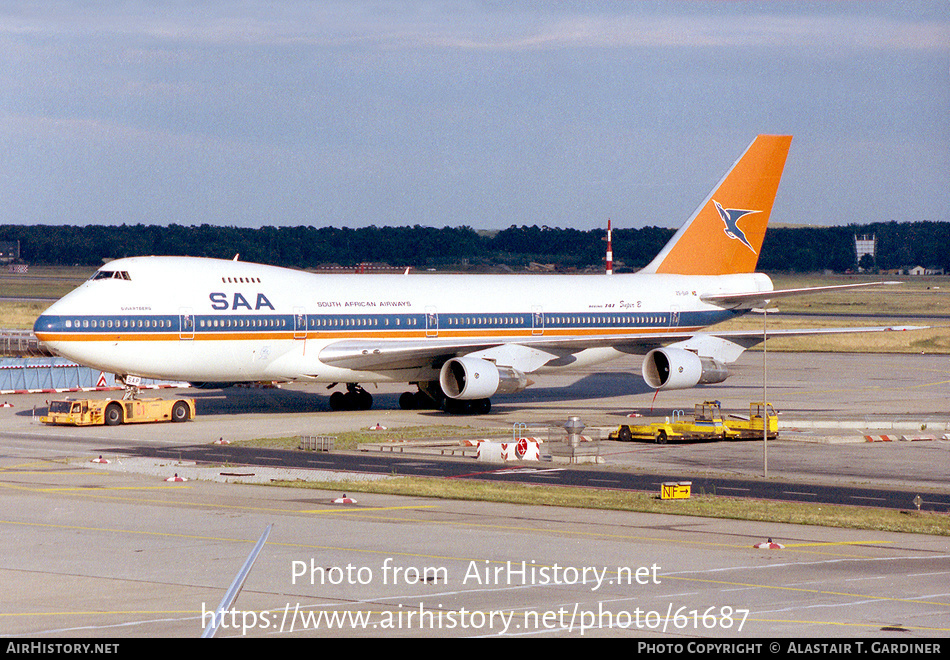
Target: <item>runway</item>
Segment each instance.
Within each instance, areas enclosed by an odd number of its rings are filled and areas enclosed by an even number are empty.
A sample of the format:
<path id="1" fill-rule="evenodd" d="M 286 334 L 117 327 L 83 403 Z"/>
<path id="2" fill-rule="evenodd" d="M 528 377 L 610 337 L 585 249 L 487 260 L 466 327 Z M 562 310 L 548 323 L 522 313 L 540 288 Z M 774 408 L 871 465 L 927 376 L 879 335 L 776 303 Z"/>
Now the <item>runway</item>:
<path id="1" fill-rule="evenodd" d="M 152 475 L 98 469 L 87 462 L 103 448 L 170 448 L 228 438 L 331 432 L 371 425 L 554 423 L 579 412 L 591 426 L 617 424 L 630 411 L 647 409 L 651 399 L 621 366 L 543 382 L 525 398 L 499 398 L 491 414 L 474 420 L 397 410 L 398 388 L 380 389 L 374 412 L 330 413 L 324 390 L 315 388 L 200 392 L 199 419 L 189 424 L 79 429 L 48 428 L 32 422 L 31 410 L 49 395 L 18 398 L 13 408 L 0 409 L 0 634 L 15 637 L 196 637 L 266 524 L 275 528 L 221 636 L 288 637 L 633 636 L 645 639 L 861 638 L 938 639 L 948 636 L 950 545 L 947 537 L 858 531 L 783 524 L 357 494 L 355 506 L 330 503 L 341 493 L 192 481 L 174 484 Z M 950 380 L 945 358 L 926 356 L 769 356 L 776 404 L 787 418 L 806 416 L 831 422 L 871 417 L 942 423 Z M 946 492 L 946 442 L 826 444 L 804 440 L 775 443 L 775 477 L 835 482 L 836 465 L 847 469 L 837 480 L 851 482 L 863 475 L 877 485 L 925 482 L 928 488 Z M 607 460 L 640 472 L 667 466 L 721 473 L 755 474 L 762 443 L 655 447 L 618 445 Z M 736 409 L 762 391 L 754 354 L 723 387 L 660 394 L 656 405 L 665 412 L 708 396 Z M 770 538 L 783 549 L 755 548 Z"/>

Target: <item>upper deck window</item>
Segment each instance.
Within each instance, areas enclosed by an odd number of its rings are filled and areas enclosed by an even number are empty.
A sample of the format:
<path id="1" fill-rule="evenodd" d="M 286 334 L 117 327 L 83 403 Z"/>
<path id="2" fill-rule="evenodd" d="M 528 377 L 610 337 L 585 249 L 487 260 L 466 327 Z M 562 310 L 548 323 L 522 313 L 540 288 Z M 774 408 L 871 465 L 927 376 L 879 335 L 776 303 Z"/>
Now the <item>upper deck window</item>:
<path id="1" fill-rule="evenodd" d="M 261 283 L 261 278 L 257 277 L 229 277 L 221 276 L 222 283 L 229 283 L 233 284 L 242 283 Z"/>

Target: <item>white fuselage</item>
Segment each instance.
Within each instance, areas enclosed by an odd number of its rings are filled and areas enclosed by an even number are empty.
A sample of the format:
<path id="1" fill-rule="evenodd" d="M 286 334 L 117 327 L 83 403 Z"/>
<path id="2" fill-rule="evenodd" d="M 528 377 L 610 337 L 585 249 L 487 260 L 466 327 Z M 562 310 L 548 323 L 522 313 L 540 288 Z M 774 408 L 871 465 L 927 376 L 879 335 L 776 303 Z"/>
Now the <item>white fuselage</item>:
<path id="1" fill-rule="evenodd" d="M 771 281 L 762 274 L 707 276 L 640 274 L 614 275 L 325 275 L 237 261 L 176 257 L 137 257 L 112 261 L 92 278 L 49 308 L 36 322 L 35 333 L 54 352 L 83 364 L 121 375 L 208 382 L 313 380 L 323 382 L 408 382 L 431 379 L 438 373 L 437 364 L 411 364 L 364 370 L 329 364 L 320 359 L 322 350 L 340 342 L 364 341 L 371 352 L 374 342 L 404 342 L 423 347 L 428 343 L 500 345 L 547 341 L 572 355 L 563 365 L 573 367 L 604 361 L 633 351 L 614 348 L 608 339 L 674 332 L 690 333 L 740 314 L 701 301 L 700 295 L 772 289 Z"/>

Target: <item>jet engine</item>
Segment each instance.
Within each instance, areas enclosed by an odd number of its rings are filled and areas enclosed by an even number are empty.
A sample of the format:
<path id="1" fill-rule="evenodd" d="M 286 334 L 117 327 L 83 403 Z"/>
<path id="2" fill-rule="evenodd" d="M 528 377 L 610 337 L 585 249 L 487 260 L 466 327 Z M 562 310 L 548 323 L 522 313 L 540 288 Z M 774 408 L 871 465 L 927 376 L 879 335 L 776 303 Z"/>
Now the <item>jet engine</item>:
<path id="1" fill-rule="evenodd" d="M 448 398 L 468 400 L 487 398 L 497 393 L 505 394 L 519 392 L 527 388 L 528 380 L 525 374 L 511 367 L 499 366 L 489 361 L 471 357 L 461 357 L 448 360 L 441 368 L 439 381 L 442 390 Z"/>
<path id="2" fill-rule="evenodd" d="M 718 383 L 724 381 L 729 375 L 726 365 L 712 358 L 699 356 L 693 352 L 677 348 L 658 348 L 650 351 L 644 358 L 642 369 L 643 378 L 649 386 L 655 389 L 684 389 L 700 384 Z"/>

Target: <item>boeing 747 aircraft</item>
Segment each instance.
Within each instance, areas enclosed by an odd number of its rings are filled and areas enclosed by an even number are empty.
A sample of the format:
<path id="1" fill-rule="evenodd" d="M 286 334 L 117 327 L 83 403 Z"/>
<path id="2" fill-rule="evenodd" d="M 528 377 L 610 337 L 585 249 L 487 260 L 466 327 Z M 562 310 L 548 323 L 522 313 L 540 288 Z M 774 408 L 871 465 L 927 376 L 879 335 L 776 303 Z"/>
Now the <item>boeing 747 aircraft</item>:
<path id="1" fill-rule="evenodd" d="M 348 384 L 329 399 L 333 409 L 367 409 L 373 398 L 359 384 L 403 381 L 419 388 L 400 397 L 402 407 L 439 406 L 448 411 L 488 412 L 493 394 L 518 392 L 530 385 L 530 374 L 572 369 L 630 355 L 643 355 L 642 375 L 651 388 L 670 389 L 721 382 L 729 375 L 727 365 L 763 338 L 761 333 L 705 330 L 781 296 L 805 293 L 815 289 L 775 291 L 769 277 L 754 272 L 792 137 L 760 135 L 647 268 L 636 273 L 612 275 L 324 275 L 238 261 L 177 257 L 140 257 L 117 259 L 100 268 L 91 279 L 50 307 L 35 323 L 34 334 L 56 354 L 116 375 L 127 384 L 132 376 L 206 383 L 297 381 Z M 813 330 L 817 333 L 883 329 Z"/>

